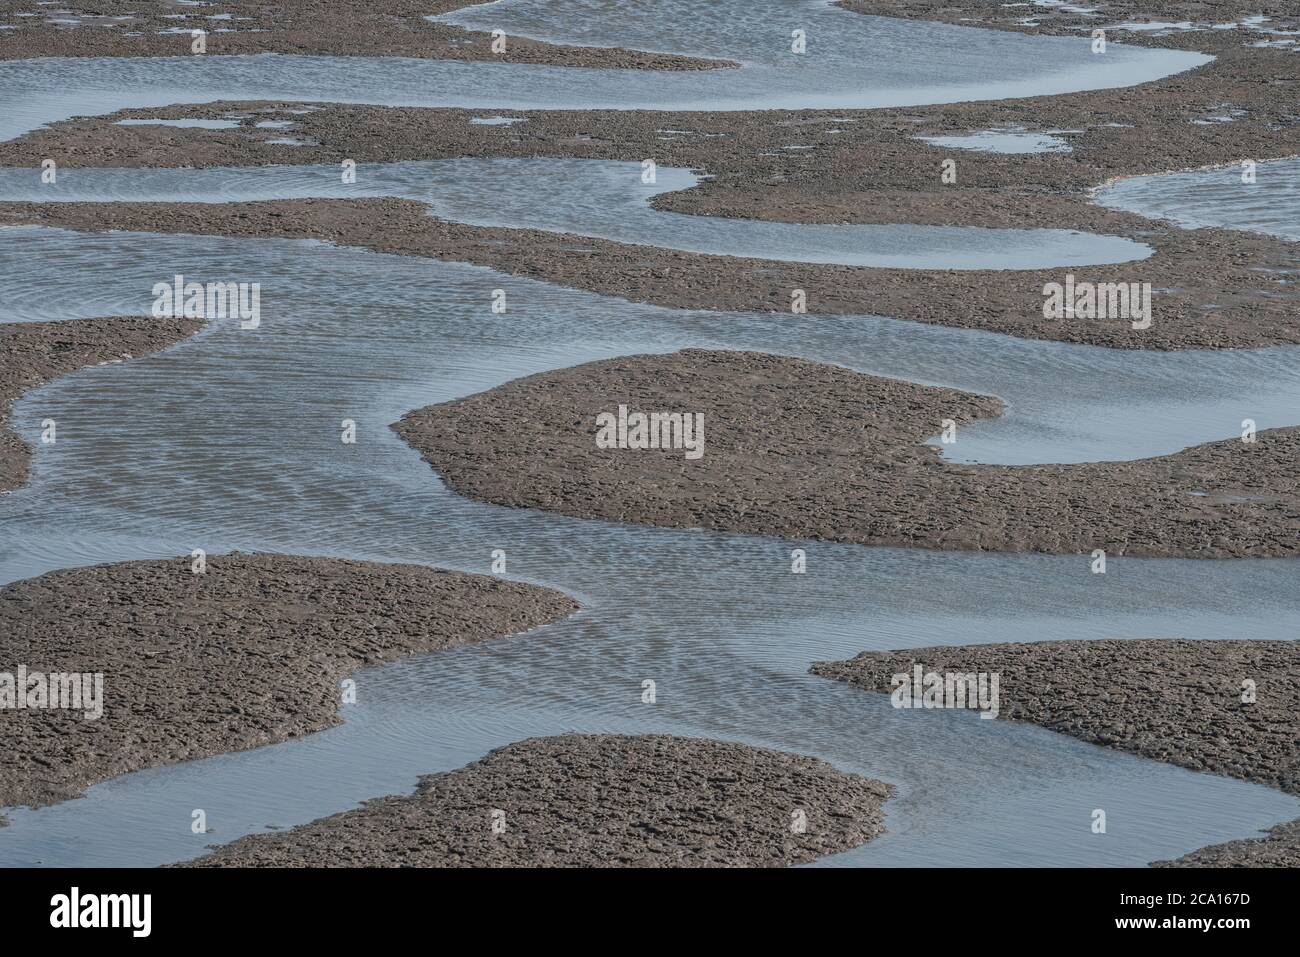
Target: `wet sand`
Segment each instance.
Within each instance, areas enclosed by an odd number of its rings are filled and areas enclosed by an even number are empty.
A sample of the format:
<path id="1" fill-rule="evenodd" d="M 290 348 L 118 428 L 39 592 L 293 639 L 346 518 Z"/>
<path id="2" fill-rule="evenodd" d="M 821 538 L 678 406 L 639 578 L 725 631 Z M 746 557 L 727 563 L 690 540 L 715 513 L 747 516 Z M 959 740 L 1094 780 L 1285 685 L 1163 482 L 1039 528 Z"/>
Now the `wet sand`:
<path id="1" fill-rule="evenodd" d="M 668 736 L 565 735 L 513 743 L 462 769 L 423 777 L 414 795 L 381 797 L 354 809 L 283 832 L 246 836 L 184 866 L 225 867 L 774 867 L 803 863 L 868 842 L 884 830 L 882 806 L 893 790 L 887 784 L 839 771 L 818 759 L 720 741 Z"/>
<path id="2" fill-rule="evenodd" d="M 77 796 L 90 785 L 130 771 L 262 746 L 311 733 L 339 722 L 340 680 L 354 671 L 418 652 L 431 652 L 519 633 L 573 614 L 579 605 L 561 592 L 526 584 L 423 567 L 284 555 L 209 555 L 205 574 L 193 574 L 191 557 L 121 563 L 57 571 L 0 587 L 0 671 L 103 673 L 103 714 L 96 719 L 68 709 L 0 710 L 0 806 L 45 806 Z M 358 702 L 367 694 L 365 678 L 356 678 Z"/>
<path id="3" fill-rule="evenodd" d="M 1033 723 L 1082 740 L 1192 769 L 1257 782 L 1300 796 L 1300 645 L 1292 641 L 1111 639 L 937 647 L 863 653 L 847 661 L 814 663 L 810 672 L 872 691 L 890 692 L 893 674 L 910 674 L 917 663 L 927 671 L 999 674 L 1000 718 Z M 1300 866 L 1300 820 L 1276 827 L 1269 838 L 1238 841 L 1203 849 L 1161 866 Z M 1246 681 L 1254 682 L 1254 701 L 1244 701 Z"/>
<path id="4" fill-rule="evenodd" d="M 270 53 L 349 56 L 392 56 L 457 60 L 496 60 L 507 62 L 606 68 L 689 70 L 733 65 L 725 62 L 615 48 L 594 48 L 554 45 L 521 37 L 507 37 L 504 51 L 493 53 L 491 34 L 425 20 L 425 16 L 448 13 L 482 0 L 295 0 L 290 4 L 243 0 L 237 3 L 215 1 L 200 7 L 154 0 L 82 0 L 71 17 L 34 2 L 12 4 L 0 21 L 15 29 L 0 30 L 0 60 L 42 57 L 125 57 L 193 55 L 191 30 L 204 29 L 205 56 Z M 81 22 L 77 26 L 49 22 L 74 19 Z M 36 13 L 36 17 L 18 17 L 17 13 Z"/>
<path id="5" fill-rule="evenodd" d="M 1294 28 L 1300 13 L 1286 0 L 1096 0 L 1085 3 L 1009 4 L 999 0 L 946 0 L 941 6 L 919 0 L 835 0 L 838 7 L 865 14 L 959 24 L 1031 33 L 1087 36 L 1096 28 L 1136 22 L 1180 23 L 1186 20 L 1199 28 L 1195 31 L 1107 31 L 1112 42 L 1119 36 L 1125 43 L 1198 50 L 1210 25 L 1222 25 L 1258 14 L 1275 18 L 1279 27 Z"/>
<path id="6" fill-rule="evenodd" d="M 514 380 L 489 391 L 410 412 L 393 426 L 459 494 L 500 505 L 538 508 L 582 518 L 874 545 L 989 551 L 1012 551 L 1209 558 L 1294 556 L 1300 553 L 1300 480 L 1293 465 L 1300 454 L 1300 427 L 1261 431 L 1252 445 L 1235 438 L 1196 446 L 1173 455 L 1130 461 L 1018 467 L 942 462 L 935 447 L 919 444 L 941 434 L 946 420 L 962 424 L 1001 413 L 999 399 L 865 375 L 835 366 L 761 353 L 686 350 L 605 360 Z M 706 429 L 703 455 L 691 461 L 682 449 L 597 448 L 597 414 L 628 411 L 703 413 Z"/>
<path id="7" fill-rule="evenodd" d="M 12 405 L 22 394 L 54 379 L 87 366 L 126 360 L 161 350 L 193 334 L 205 324 L 200 320 L 139 317 L 112 317 L 35 323 L 0 323 L 0 494 L 22 486 L 26 481 L 33 449 L 10 428 L 9 418 Z"/>

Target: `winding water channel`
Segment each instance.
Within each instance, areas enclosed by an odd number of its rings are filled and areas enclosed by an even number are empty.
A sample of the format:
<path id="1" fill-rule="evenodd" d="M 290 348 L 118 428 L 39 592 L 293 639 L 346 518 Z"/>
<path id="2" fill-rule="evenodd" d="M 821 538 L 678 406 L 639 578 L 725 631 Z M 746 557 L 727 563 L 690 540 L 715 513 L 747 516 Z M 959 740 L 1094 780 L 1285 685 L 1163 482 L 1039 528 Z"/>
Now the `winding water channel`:
<path id="1" fill-rule="evenodd" d="M 1234 434 L 1245 416 L 1265 427 L 1300 423 L 1300 349 L 1151 355 L 1024 340 L 871 316 L 818 317 L 667 310 L 503 275 L 489 269 L 299 241 L 0 228 L 0 322 L 148 312 L 152 284 L 172 277 L 261 281 L 263 324 L 254 331 L 223 321 L 161 355 L 79 371 L 22 398 L 14 424 L 30 442 L 47 416 L 61 423 L 58 445 L 38 448 L 30 485 L 0 498 L 0 583 L 67 566 L 237 548 L 417 562 L 487 573 L 492 549 L 506 549 L 509 575 L 573 592 L 586 606 L 575 618 L 514 638 L 407 660 L 359 675 L 359 698 L 337 728 L 281 745 L 128 775 L 91 788 L 86 798 L 39 810 L 7 809 L 0 864 L 152 864 L 198 856 L 206 843 L 311 820 L 381 794 L 410 791 L 418 774 L 457 767 L 510 740 L 575 730 L 676 732 L 731 738 L 815 755 L 899 785 L 883 837 L 822 865 L 1140 865 L 1300 816 L 1300 800 L 1263 787 L 1107 751 L 1033 727 L 935 711 L 921 721 L 876 696 L 806 674 L 809 663 L 866 650 L 999 641 L 1158 637 L 1292 639 L 1300 608 L 1296 561 L 1111 560 L 1108 575 L 1091 575 L 1087 558 L 881 549 L 615 525 L 485 505 L 456 496 L 386 427 L 410 409 L 492 387 L 516 376 L 604 357 L 693 346 L 758 349 L 841 363 L 857 369 L 997 394 L 1008 402 L 1006 417 L 966 428 L 951 458 L 1010 463 L 1136 458 Z M 686 76 L 507 65 L 289 57 L 0 63 L 0 136 L 65 116 L 176 102 L 248 97 L 437 105 L 692 108 L 859 107 L 1045 93 L 1138 82 L 1198 63 L 1197 55 L 1121 48 L 1101 71 L 1083 41 L 1045 39 L 854 16 L 824 3 L 702 4 L 654 3 L 654 21 L 614 16 L 608 3 L 560 24 L 526 1 L 463 10 L 462 21 L 552 39 L 741 59 L 744 69 Z M 541 206 L 505 164 L 468 160 L 385 169 L 381 189 L 409 190 L 448 218 L 550 229 L 736 255 L 759 244 L 778 259 L 804 240 L 777 225 L 708 220 L 660 225 L 632 166 L 596 163 L 601 202 L 583 196 L 572 162 L 540 162 L 554 194 Z M 315 188 L 312 167 L 230 170 L 74 171 L 61 198 L 237 200 Z M 800 24 L 844 56 L 792 66 L 775 53 Z M 860 255 L 869 241 L 839 232 L 816 255 Z M 26 171 L 0 171 L 0 199 L 21 198 Z M 204 807 L 214 833 L 197 837 L 188 828 L 191 808 Z M 790 575 L 789 548 L 808 548 L 809 574 Z M 664 169 L 657 190 L 689 185 L 690 174 Z M 358 422 L 357 445 L 338 442 L 340 419 Z M 1108 835 L 1090 833 L 1090 811 L 1107 808 Z M 490 212 L 480 198 L 487 182 L 508 196 Z M 657 681 L 658 704 L 641 704 L 642 679 Z M 494 288 L 507 290 L 509 312 L 491 312 Z"/>

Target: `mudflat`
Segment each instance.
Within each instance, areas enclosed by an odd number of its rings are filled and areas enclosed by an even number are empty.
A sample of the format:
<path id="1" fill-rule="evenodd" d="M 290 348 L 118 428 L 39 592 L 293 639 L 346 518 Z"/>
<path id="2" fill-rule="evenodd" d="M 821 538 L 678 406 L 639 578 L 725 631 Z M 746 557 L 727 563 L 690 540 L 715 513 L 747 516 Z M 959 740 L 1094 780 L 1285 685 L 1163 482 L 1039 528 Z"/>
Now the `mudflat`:
<path id="1" fill-rule="evenodd" d="M 1258 782 L 1300 796 L 1300 646 L 1295 641 L 1139 639 L 1107 639 L 916 648 L 903 651 L 868 651 L 846 661 L 815 662 L 810 672 L 871 691 L 892 692 L 895 675 L 911 675 L 918 664 L 928 673 L 999 675 L 998 717 L 1036 724 L 1089 742 L 1188 768 Z M 1156 866 L 1300 866 L 1300 820 L 1276 827 L 1268 835 L 1209 847 Z"/>
<path id="2" fill-rule="evenodd" d="M 763 353 L 684 350 L 673 354 L 621 357 L 515 379 L 489 391 L 410 412 L 393 426 L 457 493 L 495 504 L 544 509 L 584 518 L 681 528 L 700 528 L 873 545 L 972 550 L 1190 557 L 1279 557 L 1300 554 L 1300 480 L 1293 467 L 1300 450 L 1300 427 L 1260 431 L 1253 442 L 1233 439 L 1199 445 L 1165 457 L 1098 463 L 1008 466 L 948 463 L 925 440 L 1002 410 L 999 399 L 867 375 L 836 366 Z M 621 405 L 630 411 L 703 414 L 703 453 L 692 459 L 681 449 L 600 448 L 596 416 L 616 413 Z"/>
<path id="3" fill-rule="evenodd" d="M 428 20 L 429 16 L 448 13 L 482 0 L 296 0 L 289 4 L 259 0 L 204 3 L 201 7 L 154 0 L 85 0 L 73 11 L 54 11 L 38 3 L 12 4 L 6 30 L 0 30 L 0 60 L 42 57 L 122 57 L 261 54 L 268 53 L 328 56 L 390 56 L 632 69 L 685 70 L 732 66 L 729 62 L 616 48 L 556 45 L 523 37 L 506 37 L 494 47 L 492 34 Z M 202 52 L 195 49 L 194 31 L 202 31 Z"/>
<path id="4" fill-rule="evenodd" d="M 0 222 L 40 222 L 80 229 L 106 228 L 321 238 L 383 251 L 465 261 L 556 283 L 669 307 L 789 312 L 792 289 L 805 290 L 809 314 L 869 313 L 1019 336 L 1136 349 L 1241 348 L 1300 343 L 1300 287 L 1287 278 L 1294 263 L 1293 245 L 1278 238 L 1219 228 L 1188 229 L 1095 204 L 1092 189 L 1124 177 L 1300 155 L 1300 131 L 1287 92 L 1300 87 L 1300 57 L 1247 28 L 1211 29 L 1210 25 L 1261 11 L 1248 4 L 1106 2 L 1100 18 L 1058 7 L 1023 8 L 976 0 L 939 6 L 886 0 L 841 4 L 857 12 L 1075 37 L 1084 45 L 1099 22 L 1110 23 L 1110 42 L 1205 51 L 1216 59 L 1196 69 L 1133 87 L 1050 96 L 890 109 L 710 112 L 510 110 L 522 123 L 499 127 L 469 124 L 481 111 L 330 104 L 304 114 L 294 103 L 230 102 L 123 111 L 110 117 L 75 118 L 0 145 L 3 165 L 34 166 L 48 156 L 64 166 L 174 166 L 180 154 L 189 166 L 372 162 L 468 156 L 573 157 L 655 162 L 705 171 L 710 177 L 693 189 L 654 197 L 655 207 L 680 213 L 795 222 L 1077 229 L 1148 243 L 1156 253 L 1140 262 L 1068 270 L 913 270 L 798 264 L 681 252 L 542 232 L 423 222 L 420 205 L 358 201 L 242 205 L 229 211 L 142 204 L 128 210 L 103 204 L 0 206 Z M 1044 320 L 1043 289 L 1069 272 L 1094 283 L 1149 283 L 1153 290 L 1154 322 L 1141 330 L 1122 317 Z M 927 137 L 1008 129 L 1055 134 L 1070 150 L 1013 154 L 961 149 L 926 142 Z M 118 118 L 235 118 L 240 126 L 221 130 L 115 125 Z M 1117 23 L 1149 16 L 1198 22 L 1196 31 L 1118 30 Z M 1272 30 L 1300 28 L 1295 11 L 1262 4 Z M 264 118 L 292 121 L 294 145 L 284 145 L 284 132 L 255 126 Z M 940 176 L 948 160 L 955 162 L 955 182 Z"/>
<path id="5" fill-rule="evenodd" d="M 0 710 L 0 806 L 39 807 L 75 797 L 92 784 L 131 771 L 265 745 L 321 730 L 340 721 L 341 679 L 356 670 L 420 652 L 433 652 L 519 633 L 573 614 L 579 604 L 561 592 L 521 583 L 418 566 L 284 555 L 239 553 L 207 557 L 205 571 L 196 574 L 193 557 L 129 562 L 57 571 L 0 587 L 0 671 L 102 675 L 102 715 L 89 718 L 87 708 L 9 707 Z"/>
<path id="6" fill-rule="evenodd" d="M 1266 837 L 1242 839 L 1202 848 L 1176 859 L 1152 862 L 1151 867 L 1209 867 L 1214 868 L 1237 867 L 1278 867 L 1293 868 L 1300 867 L 1300 819 L 1278 825 L 1268 831 Z"/>
<path id="7" fill-rule="evenodd" d="M 531 739 L 508 745 L 459 770 L 423 777 L 414 795 L 376 798 L 361 807 L 282 832 L 246 836 L 182 866 L 215 867 L 775 867 L 803 863 L 866 843 L 884 830 L 882 806 L 893 791 L 888 784 L 839 771 L 820 759 L 714 740 L 671 736 L 568 735 Z"/>

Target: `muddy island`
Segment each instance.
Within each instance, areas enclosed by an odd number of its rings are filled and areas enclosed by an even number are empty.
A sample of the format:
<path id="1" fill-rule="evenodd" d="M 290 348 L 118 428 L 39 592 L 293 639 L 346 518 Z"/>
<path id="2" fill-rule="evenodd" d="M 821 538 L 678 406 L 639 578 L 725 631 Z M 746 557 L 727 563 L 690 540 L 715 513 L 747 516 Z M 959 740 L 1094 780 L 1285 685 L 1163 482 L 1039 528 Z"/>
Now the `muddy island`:
<path id="1" fill-rule="evenodd" d="M 416 653 L 436 651 L 519 633 L 572 615 L 579 605 L 563 593 L 527 584 L 418 566 L 284 555 L 239 553 L 206 557 L 201 573 L 191 557 L 129 562 L 56 571 L 0 587 L 0 671 L 23 668 L 27 674 L 101 675 L 102 697 L 93 709 L 44 706 L 0 709 L 0 806 L 44 806 L 75 797 L 90 785 L 130 771 L 262 746 L 324 729 L 340 721 L 341 680 L 354 671 Z"/>
<path id="2" fill-rule="evenodd" d="M 862 653 L 850 660 L 814 663 L 810 672 L 870 691 L 893 693 L 896 674 L 908 675 L 917 666 L 939 674 L 983 674 L 999 676 L 999 718 L 1032 723 L 1095 744 L 1192 769 L 1260 783 L 1300 796 L 1300 643 L 1292 641 L 1238 640 L 1105 639 L 935 647 Z M 1212 846 L 1155 866 L 1300 866 L 1300 820 L 1275 827 L 1267 836 Z"/>
<path id="3" fill-rule="evenodd" d="M 463 769 L 423 777 L 414 795 L 376 798 L 361 807 L 282 832 L 246 836 L 184 866 L 217 867 L 777 867 L 803 863 L 866 843 L 884 830 L 882 806 L 893 790 L 888 784 L 842 772 L 818 759 L 726 742 L 673 736 L 568 735 L 530 739 L 501 748 Z"/>
<path id="4" fill-rule="evenodd" d="M 582 518 L 874 545 L 971 550 L 1214 558 L 1300 555 L 1300 479 L 1293 466 L 1300 453 L 1300 427 L 1258 432 L 1254 442 L 1232 439 L 1199 445 L 1172 455 L 1129 461 L 1052 465 L 1007 466 L 949 463 L 926 441 L 1002 410 L 997 398 L 866 375 L 837 366 L 764 353 L 687 350 L 599 361 L 513 380 L 486 392 L 410 412 L 393 426 L 457 493 L 495 504 L 544 509 Z M 679 449 L 600 448 L 597 417 L 624 407 L 645 413 L 673 410 L 702 414 L 708 428 L 702 456 L 692 459 Z"/>

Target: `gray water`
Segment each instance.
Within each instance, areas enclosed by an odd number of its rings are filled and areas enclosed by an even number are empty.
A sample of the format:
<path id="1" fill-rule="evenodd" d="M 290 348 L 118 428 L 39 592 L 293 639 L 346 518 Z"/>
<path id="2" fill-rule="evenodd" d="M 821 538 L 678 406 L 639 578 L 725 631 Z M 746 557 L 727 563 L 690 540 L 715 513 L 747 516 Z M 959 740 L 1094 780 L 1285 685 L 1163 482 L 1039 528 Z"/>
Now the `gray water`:
<path id="1" fill-rule="evenodd" d="M 137 557 L 261 549 L 421 562 L 485 573 L 492 549 L 506 549 L 509 575 L 566 588 L 587 605 L 578 617 L 531 634 L 367 672 L 346 724 L 303 741 L 120 778 L 91 789 L 88 798 L 38 812 L 12 810 L 0 847 L 7 863 L 155 863 L 196 854 L 204 842 L 189 833 L 190 810 L 204 807 L 217 839 L 313 819 L 379 793 L 408 791 L 419 773 L 453 768 L 508 740 L 569 730 L 671 731 L 735 738 L 814 754 L 901 785 L 901 797 L 890 805 L 890 835 L 842 859 L 863 864 L 1137 864 L 1243 834 L 1300 812 L 1296 799 L 1256 786 L 1193 773 L 1086 746 L 1038 729 L 950 714 L 894 711 L 887 700 L 805 674 L 809 662 L 873 649 L 990 641 L 1104 637 L 1289 637 L 1300 603 L 1293 562 L 1112 561 L 1107 576 L 1092 575 L 1087 557 L 999 556 L 863 548 L 612 525 L 478 504 L 448 493 L 427 466 L 385 427 L 409 409 L 490 387 L 513 376 L 611 355 L 691 344 L 810 350 L 789 317 L 680 312 L 636 305 L 463 266 L 288 241 L 74 234 L 29 228 L 3 231 L 0 249 L 22 248 L 42 288 L 73 301 L 140 291 L 160 262 L 198 276 L 222 269 L 260 277 L 273 289 L 257 331 L 225 322 L 166 353 L 73 374 L 23 398 L 15 422 L 28 438 L 44 416 L 60 422 L 60 442 L 39 452 L 31 485 L 0 499 L 0 581 L 60 567 Z M 932 352 L 1011 381 L 1010 338 L 962 334 L 983 348 L 924 346 L 929 328 L 889 320 L 802 318 L 800 324 L 829 351 L 856 340 L 859 357 Z M 1043 360 L 1124 355 L 1019 342 Z M 809 548 L 809 573 L 790 574 L 789 549 Z M 1093 836 L 1088 825 L 1093 807 L 1106 808 L 1111 832 Z M 1022 402 L 1041 414 L 1061 381 Z M 337 441 L 344 417 L 358 422 L 358 445 Z M 658 682 L 658 705 L 640 704 L 640 681 Z M 490 289 L 505 288 L 510 311 L 491 313 Z"/>
<path id="2" fill-rule="evenodd" d="M 967 554 L 869 548 L 616 525 L 480 504 L 455 496 L 387 427 L 407 410 L 491 387 L 515 376 L 615 355 L 694 346 L 765 349 L 1004 396 L 1006 417 L 964 429 L 952 455 L 991 461 L 1065 461 L 1155 454 L 1235 432 L 1244 408 L 1294 424 L 1296 350 L 1155 355 L 1032 342 L 881 318 L 709 313 L 660 309 L 506 276 L 488 269 L 292 241 L 70 232 L 27 227 L 0 230 L 0 322 L 148 312 L 153 284 L 183 272 L 187 279 L 261 281 L 263 322 L 255 331 L 224 321 L 161 355 L 83 370 L 27 395 L 15 406 L 15 426 L 31 441 L 42 417 L 59 421 L 59 443 L 38 448 L 30 485 L 0 498 L 0 582 L 92 563 L 245 548 L 423 563 L 487 573 L 492 549 L 506 549 L 509 576 L 569 590 L 585 604 L 576 617 L 525 635 L 364 671 L 344 724 L 296 742 L 123 776 L 55 808 L 5 810 L 12 825 L 0 831 L 0 864 L 150 864 L 196 856 L 207 842 L 311 820 L 380 794 L 410 791 L 419 774 L 458 767 L 509 740 L 567 731 L 653 731 L 709 735 L 810 753 L 899 785 L 884 836 L 825 865 L 1138 864 L 1247 834 L 1300 813 L 1300 800 L 1267 789 L 1103 750 L 1034 727 L 978 719 L 973 713 L 894 711 L 887 699 L 807 675 L 810 661 L 929 644 L 1110 637 L 1291 638 L 1300 603 L 1296 562 L 1208 562 L 1111 559 L 1108 575 L 1091 575 L 1087 557 Z M 486 65 L 277 57 L 0 64 L 3 135 L 64 114 L 290 89 L 307 99 L 464 100 L 503 109 L 552 97 L 591 98 L 719 97 L 709 103 L 811 101 L 828 89 L 858 105 L 1055 91 L 1054 85 L 1124 83 L 1134 70 L 1187 61 L 1112 46 L 1106 74 L 1064 42 L 854 17 L 818 4 L 781 5 L 809 30 L 810 51 L 825 41 L 819 23 L 849 31 L 834 85 L 812 58 L 788 65 L 756 55 L 776 17 L 737 16 L 737 5 L 656 4 L 653 24 L 603 3 L 565 24 L 585 40 L 708 53 L 736 33 L 745 69 L 684 78 Z M 473 163 L 440 177 L 437 193 L 473 207 L 472 184 L 485 168 Z M 547 214 L 594 229 L 593 210 L 568 198 Z M 538 15 L 530 4 L 500 3 L 476 11 L 485 17 Z M 808 574 L 790 574 L 790 550 L 808 548 Z M 213 834 L 190 834 L 192 809 L 204 808 Z M 342 418 L 358 422 L 357 445 L 338 442 Z M 657 681 L 658 704 L 640 703 L 642 679 Z M 1106 809 L 1108 834 L 1091 834 L 1092 809 Z M 619 201 L 645 203 L 636 184 L 620 184 Z M 491 312 L 491 291 L 506 290 L 508 312 Z M 195 190 L 199 180 L 176 178 L 175 190 Z"/>
<path id="3" fill-rule="evenodd" d="M 184 119 L 124 119 L 116 121 L 115 125 L 133 126 L 142 125 L 156 125 L 180 128 L 219 129 L 237 128 L 240 124 L 233 120 L 217 120 L 197 118 Z"/>
<path id="4" fill-rule="evenodd" d="M 1254 170 L 1254 182 L 1243 181 L 1245 167 L 1241 165 L 1122 179 L 1095 192 L 1094 198 L 1100 205 L 1171 221 L 1185 228 L 1223 227 L 1262 233 L 1293 241 L 1300 241 L 1300 157 L 1258 162 Z"/>
<path id="5" fill-rule="evenodd" d="M 499 109 L 641 109 L 698 111 L 823 108 L 854 109 L 1021 97 L 1133 85 L 1193 68 L 1213 59 L 1203 54 L 1108 45 L 1105 55 L 1092 54 L 1090 38 L 1034 37 L 939 24 L 866 17 L 831 6 L 824 0 L 732 0 L 704 3 L 681 0 L 584 3 L 581 15 L 570 2 L 559 13 L 534 0 L 502 0 L 446 18 L 463 24 L 482 17 L 485 27 L 519 35 L 536 28 L 544 37 L 610 45 L 645 40 L 644 48 L 720 56 L 742 65 L 737 69 L 661 72 L 391 58 L 308 57 L 292 55 L 218 56 L 219 40 L 211 37 L 209 54 L 164 58 L 54 59 L 0 63 L 0 86 L 7 109 L 0 111 L 0 138 L 13 137 L 53 120 L 120 109 L 228 99 L 271 99 Z M 792 30 L 806 31 L 807 53 L 791 53 Z M 190 37 L 177 34 L 177 54 L 188 54 Z"/>
<path id="6" fill-rule="evenodd" d="M 1034 269 L 1125 262 L 1147 258 L 1154 250 L 1129 239 L 1056 229 L 1001 229 L 907 225 L 819 225 L 694 216 L 656 210 L 648 204 L 655 195 L 693 187 L 701 178 L 684 169 L 658 166 L 651 171 L 636 162 L 505 158 L 363 164 L 355 167 L 355 183 L 344 183 L 340 165 L 233 167 L 198 169 L 68 169 L 53 184 L 43 184 L 39 169 L 0 168 L 0 201 L 113 201 L 219 203 L 316 197 L 336 198 L 393 197 L 422 201 L 438 218 L 475 225 L 529 228 L 695 252 L 770 260 L 897 268 L 990 269 Z"/>
<path id="7" fill-rule="evenodd" d="M 1034 132 L 1014 129 L 989 129 L 966 134 L 917 137 L 931 145 L 1001 154 L 1027 154 L 1049 152 L 1072 152 L 1070 142 L 1055 134 L 1067 131 Z"/>
<path id="8" fill-rule="evenodd" d="M 154 283 L 172 283 L 179 272 L 188 281 L 260 282 L 263 327 L 275 326 L 307 312 L 343 313 L 382 336 L 392 336 L 394 317 L 404 316 L 437 337 L 478 335 L 480 374 L 456 395 L 490 388 L 507 379 L 598 358 L 692 347 L 754 349 L 832 362 L 865 372 L 996 395 L 1007 404 L 1004 416 L 966 425 L 944 455 L 956 461 L 1014 464 L 1132 459 L 1175 452 L 1192 445 L 1239 435 L 1243 418 L 1253 418 L 1261 429 L 1295 424 L 1300 403 L 1300 347 L 1162 353 L 1047 342 L 880 317 L 711 312 L 663 309 L 507 277 L 489 269 L 335 247 L 315 241 L 261 240 L 138 234 L 85 234 L 41 227 L 0 228 L 0 317 L 7 321 L 39 321 L 151 312 Z M 466 298 L 463 313 L 448 314 L 446 283 L 460 281 Z M 508 313 L 495 315 L 490 308 L 494 289 L 505 289 Z M 36 432 L 41 415 L 34 405 L 29 419 L 15 422 Z M 57 452 L 41 449 L 36 468 Z"/>

